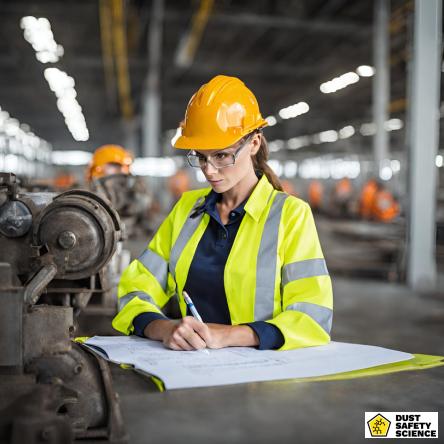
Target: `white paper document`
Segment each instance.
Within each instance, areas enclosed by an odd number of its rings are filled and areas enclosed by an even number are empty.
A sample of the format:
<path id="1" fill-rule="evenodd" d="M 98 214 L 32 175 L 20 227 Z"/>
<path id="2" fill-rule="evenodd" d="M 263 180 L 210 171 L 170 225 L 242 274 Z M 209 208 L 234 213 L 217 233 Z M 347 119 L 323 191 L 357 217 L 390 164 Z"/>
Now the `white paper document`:
<path id="1" fill-rule="evenodd" d="M 135 369 L 157 377 L 163 381 L 166 389 L 172 389 L 213 386 L 252 382 L 324 376 L 408 360 L 414 358 L 411 354 L 375 346 L 335 342 L 331 342 L 327 345 L 286 351 L 261 350 L 245 347 L 233 347 L 217 350 L 209 350 L 208 354 L 201 351 L 174 351 L 165 348 L 162 343 L 133 336 L 96 336 L 86 341 L 85 345 L 90 346 L 110 361 L 134 365 Z"/>

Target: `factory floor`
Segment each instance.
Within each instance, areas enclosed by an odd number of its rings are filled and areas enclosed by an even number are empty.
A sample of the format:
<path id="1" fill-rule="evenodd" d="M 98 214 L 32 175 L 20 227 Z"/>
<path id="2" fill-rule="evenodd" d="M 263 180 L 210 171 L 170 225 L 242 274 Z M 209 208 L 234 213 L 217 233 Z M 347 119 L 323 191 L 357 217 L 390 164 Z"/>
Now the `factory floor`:
<path id="1" fill-rule="evenodd" d="M 159 393 L 150 381 L 139 375 L 113 366 L 115 388 L 120 395 L 123 414 L 131 444 L 182 443 L 187 442 L 195 444 L 224 443 L 352 443 L 364 441 L 364 411 L 440 411 L 440 437 L 444 436 L 444 366 L 426 370 L 403 372 L 368 378 L 340 381 L 310 382 L 276 382 L 245 384 L 222 387 L 176 390 Z M 335 315 L 332 334 L 332 340 L 377 345 L 413 353 L 444 355 L 444 294 L 419 295 L 398 284 L 374 281 L 353 280 L 333 277 L 335 296 Z"/>

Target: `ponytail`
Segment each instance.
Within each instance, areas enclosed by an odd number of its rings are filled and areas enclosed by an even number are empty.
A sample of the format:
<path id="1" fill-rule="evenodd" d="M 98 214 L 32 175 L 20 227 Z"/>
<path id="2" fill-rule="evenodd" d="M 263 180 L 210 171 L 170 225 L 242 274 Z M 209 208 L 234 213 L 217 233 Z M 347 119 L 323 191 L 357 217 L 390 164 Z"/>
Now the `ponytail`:
<path id="1" fill-rule="evenodd" d="M 259 149 L 257 153 L 252 157 L 254 169 L 260 173 L 264 174 L 275 190 L 283 191 L 282 186 L 278 177 L 267 163 L 269 153 L 268 144 L 264 136 L 261 131 L 257 131 L 261 134 L 261 144 Z"/>

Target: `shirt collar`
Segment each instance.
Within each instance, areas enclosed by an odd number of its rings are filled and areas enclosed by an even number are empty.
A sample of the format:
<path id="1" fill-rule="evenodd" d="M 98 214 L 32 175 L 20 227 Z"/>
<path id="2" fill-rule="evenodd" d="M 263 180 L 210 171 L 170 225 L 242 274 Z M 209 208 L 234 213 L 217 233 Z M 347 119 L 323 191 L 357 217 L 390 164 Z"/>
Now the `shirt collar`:
<path id="1" fill-rule="evenodd" d="M 258 221 L 270 198 L 274 189 L 268 180 L 265 174 L 263 174 L 248 199 L 241 203 L 237 208 L 231 211 L 241 214 L 244 211 L 250 215 L 256 221 Z M 211 190 L 205 197 L 205 201 L 197 207 L 193 215 L 196 216 L 204 212 L 206 212 L 210 214 L 216 210 L 216 203 L 220 201 L 221 197 L 221 193 L 217 193 L 213 190 Z"/>
<path id="2" fill-rule="evenodd" d="M 217 203 L 220 202 L 222 195 L 219 193 L 217 193 L 212 189 L 208 195 L 207 195 L 203 204 L 198 209 L 198 213 L 206 212 L 211 215 L 217 211 L 216 206 Z M 247 202 L 247 198 L 246 200 L 242 202 L 239 206 L 230 211 L 238 214 L 242 214 L 245 211 L 244 208 Z"/>

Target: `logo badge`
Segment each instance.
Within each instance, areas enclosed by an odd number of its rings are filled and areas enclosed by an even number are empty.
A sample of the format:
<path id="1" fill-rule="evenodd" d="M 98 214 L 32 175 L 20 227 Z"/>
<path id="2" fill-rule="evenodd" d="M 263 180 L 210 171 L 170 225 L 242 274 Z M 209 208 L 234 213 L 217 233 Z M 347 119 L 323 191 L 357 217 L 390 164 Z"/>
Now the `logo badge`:
<path id="1" fill-rule="evenodd" d="M 438 412 L 393 412 L 378 411 L 374 412 L 365 412 L 364 426 L 365 428 L 365 438 L 375 439 L 406 438 L 438 438 Z"/>
<path id="2" fill-rule="evenodd" d="M 378 414 L 368 421 L 367 422 L 371 436 L 374 437 L 386 437 L 388 433 L 390 427 L 391 421 L 390 421 L 382 415 L 378 413 Z"/>

